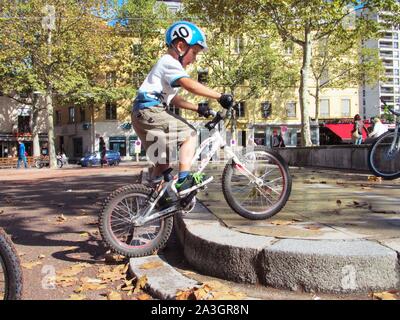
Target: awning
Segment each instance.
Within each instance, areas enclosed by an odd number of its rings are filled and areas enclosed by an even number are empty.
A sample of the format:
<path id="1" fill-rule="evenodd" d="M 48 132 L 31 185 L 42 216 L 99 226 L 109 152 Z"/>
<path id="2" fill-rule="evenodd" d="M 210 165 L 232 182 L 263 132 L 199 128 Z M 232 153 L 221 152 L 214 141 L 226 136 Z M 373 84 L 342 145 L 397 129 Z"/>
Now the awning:
<path id="1" fill-rule="evenodd" d="M 332 131 L 332 132 L 343 140 L 351 140 L 352 138 L 352 133 L 351 131 L 353 130 L 354 124 L 350 123 L 342 123 L 340 124 L 325 124 L 325 127 Z M 363 139 L 366 139 L 367 135 L 367 134 L 364 129 L 362 131 Z M 365 127 L 367 128 L 372 124 L 367 123 L 364 123 Z"/>

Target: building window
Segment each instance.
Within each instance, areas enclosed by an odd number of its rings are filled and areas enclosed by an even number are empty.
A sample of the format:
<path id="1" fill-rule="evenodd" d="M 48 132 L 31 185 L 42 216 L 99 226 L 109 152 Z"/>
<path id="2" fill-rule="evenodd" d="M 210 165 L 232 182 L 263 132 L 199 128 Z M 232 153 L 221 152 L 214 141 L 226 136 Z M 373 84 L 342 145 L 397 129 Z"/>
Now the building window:
<path id="1" fill-rule="evenodd" d="M 263 118 L 267 118 L 271 115 L 272 111 L 272 106 L 271 102 L 267 101 L 261 103 L 261 110 L 262 116 Z"/>
<path id="2" fill-rule="evenodd" d="M 29 133 L 31 132 L 30 123 L 30 116 L 18 116 L 18 132 L 21 133 Z"/>
<path id="3" fill-rule="evenodd" d="M 116 120 L 117 118 L 117 106 L 115 102 L 107 102 L 106 105 L 106 120 Z"/>
<path id="4" fill-rule="evenodd" d="M 351 103 L 350 99 L 342 99 L 341 108 L 341 112 L 343 117 L 350 117 L 350 107 Z"/>
<path id="5" fill-rule="evenodd" d="M 198 82 L 203 83 L 207 83 L 208 81 L 208 70 L 199 70 L 198 73 Z"/>
<path id="6" fill-rule="evenodd" d="M 287 117 L 296 117 L 296 102 L 290 102 L 286 103 L 286 111 Z"/>
<path id="7" fill-rule="evenodd" d="M 81 107 L 80 108 L 80 118 L 81 122 L 85 122 L 86 120 L 86 112 L 85 108 Z"/>
<path id="8" fill-rule="evenodd" d="M 236 115 L 238 118 L 241 117 L 245 117 L 245 102 L 241 101 L 243 102 L 239 102 L 237 106 L 239 108 L 236 111 Z"/>
<path id="9" fill-rule="evenodd" d="M 329 99 L 321 99 L 320 102 L 320 116 L 323 117 L 329 117 L 330 113 L 329 106 Z"/>
<path id="10" fill-rule="evenodd" d="M 69 107 L 69 123 L 75 123 L 75 108 L 73 107 Z"/>
<path id="11" fill-rule="evenodd" d="M 60 125 L 61 123 L 61 113 L 60 111 L 56 111 L 56 120 L 55 118 L 56 122 L 56 125 Z"/>

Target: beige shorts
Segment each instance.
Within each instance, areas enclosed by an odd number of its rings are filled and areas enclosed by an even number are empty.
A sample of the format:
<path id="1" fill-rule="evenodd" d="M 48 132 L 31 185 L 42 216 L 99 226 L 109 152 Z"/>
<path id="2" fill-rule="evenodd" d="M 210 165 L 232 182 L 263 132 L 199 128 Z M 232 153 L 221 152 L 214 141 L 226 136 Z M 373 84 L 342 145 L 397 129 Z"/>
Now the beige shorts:
<path id="1" fill-rule="evenodd" d="M 143 144 L 147 155 L 153 163 L 165 164 L 174 162 L 178 160 L 178 149 L 184 141 L 188 139 L 191 136 L 197 136 L 197 132 L 195 128 L 184 119 L 160 106 L 156 106 L 149 108 L 143 109 L 132 112 L 132 125 Z"/>

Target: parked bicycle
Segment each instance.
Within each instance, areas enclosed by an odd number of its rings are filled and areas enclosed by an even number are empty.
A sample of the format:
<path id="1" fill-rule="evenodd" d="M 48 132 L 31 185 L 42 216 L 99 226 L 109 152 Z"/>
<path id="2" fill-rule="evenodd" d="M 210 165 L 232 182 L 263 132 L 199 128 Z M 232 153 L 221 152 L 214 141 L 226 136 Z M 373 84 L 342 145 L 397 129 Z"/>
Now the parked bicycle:
<path id="1" fill-rule="evenodd" d="M 48 156 L 42 156 L 39 158 L 35 159 L 35 161 L 34 163 L 36 168 L 40 169 L 46 166 L 48 166 L 50 165 L 50 161 Z M 58 154 L 56 157 L 57 159 L 57 166 L 58 168 L 62 168 L 63 166 L 68 164 L 68 160 L 66 157 L 62 157 L 64 156 Z"/>
<path id="2" fill-rule="evenodd" d="M 122 187 L 113 192 L 105 201 L 99 217 L 99 227 L 103 240 L 111 249 L 120 254 L 130 257 L 137 257 L 149 255 L 164 246 L 170 236 L 173 225 L 173 217 L 177 212 L 188 213 L 195 207 L 197 192 L 204 187 L 191 192 L 183 197 L 179 196 L 175 186 L 177 180 L 171 175 L 172 169 L 164 173 L 164 180 L 154 186 L 133 184 Z M 280 211 L 286 203 L 290 195 L 292 182 L 287 165 L 280 155 L 263 146 L 254 146 L 243 148 L 241 152 L 237 153 L 226 144 L 218 128 L 220 122 L 230 118 L 238 106 L 236 104 L 224 113 L 213 112 L 213 119 L 204 126 L 212 133 L 198 148 L 194 157 L 193 164 L 203 153 L 207 154 L 200 163 L 196 173 L 201 173 L 205 169 L 215 153 L 222 147 L 229 156 L 229 160 L 225 166 L 222 176 L 222 189 L 225 199 L 230 207 L 238 214 L 248 219 L 256 220 L 269 218 Z M 158 203 L 166 191 L 173 201 L 171 206 L 164 208 Z"/>
<path id="3" fill-rule="evenodd" d="M 17 300 L 21 299 L 22 295 L 23 283 L 22 271 L 18 254 L 17 253 L 11 240 L 4 231 L 0 227 L 0 300 Z"/>
<path id="4" fill-rule="evenodd" d="M 382 100 L 384 107 L 391 113 L 397 117 L 394 131 L 389 131 L 378 137 L 376 141 L 374 141 L 369 150 L 368 157 L 368 164 L 371 171 L 377 176 L 385 179 L 392 180 L 400 177 L 400 133 L 399 129 L 400 125 L 400 121 L 398 117 L 400 117 L 400 112 L 397 112 L 387 106 L 386 102 Z"/>

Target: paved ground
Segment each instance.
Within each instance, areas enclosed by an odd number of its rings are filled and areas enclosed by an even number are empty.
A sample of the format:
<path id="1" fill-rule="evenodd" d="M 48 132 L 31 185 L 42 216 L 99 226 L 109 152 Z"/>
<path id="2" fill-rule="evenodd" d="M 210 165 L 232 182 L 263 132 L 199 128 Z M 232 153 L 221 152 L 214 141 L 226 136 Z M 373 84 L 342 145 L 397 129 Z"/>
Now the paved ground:
<path id="1" fill-rule="evenodd" d="M 292 194 L 283 210 L 270 219 L 255 221 L 247 220 L 234 213 L 228 206 L 221 194 L 221 176 L 222 168 L 216 168 L 209 173 L 214 175 L 216 179 L 210 184 L 207 192 L 199 194 L 199 197 L 208 208 L 230 228 L 242 232 L 258 235 L 295 239 L 370 239 L 385 243 L 396 243 L 400 251 L 400 179 L 392 181 L 376 181 L 370 174 L 352 174 L 338 171 L 320 170 L 314 170 L 302 168 L 290 168 L 293 179 Z"/>
<path id="2" fill-rule="evenodd" d="M 116 291 L 126 295 L 129 291 L 118 290 L 118 286 L 124 285 L 125 275 L 123 269 L 127 261 L 115 259 L 107 254 L 100 240 L 97 225 L 97 217 L 100 206 L 105 196 L 114 189 L 128 183 L 132 183 L 140 168 L 122 166 L 106 168 L 84 168 L 74 167 L 57 170 L 41 169 L 0 170 L 0 225 L 11 235 L 22 260 L 24 276 L 24 299 L 67 299 L 72 298 L 107 299 L 107 294 Z"/>
<path id="3" fill-rule="evenodd" d="M 0 224 L 13 238 L 24 265 L 25 288 L 24 299 L 67 299 L 72 298 L 107 299 L 107 294 L 113 296 L 117 292 L 126 299 L 137 298 L 144 292 L 140 291 L 127 297 L 131 284 L 125 281 L 124 269 L 126 261 L 122 260 L 118 261 L 105 255 L 106 251 L 101 243 L 97 227 L 97 216 L 100 205 L 106 195 L 117 187 L 134 181 L 141 167 L 129 165 L 115 168 L 90 168 L 84 169 L 75 167 L 58 170 L 40 169 L 0 170 Z M 229 210 L 223 200 L 218 183 L 211 185 L 207 196 L 203 194 L 203 201 L 230 227 L 241 232 L 256 234 L 310 238 L 331 237 L 378 237 L 373 223 L 388 225 L 388 232 L 383 235 L 382 240 L 394 239 L 397 225 L 392 222 L 399 218 L 397 214 L 372 212 L 370 206 L 383 204 L 386 212 L 388 207 L 386 201 L 393 202 L 393 210 L 397 212 L 396 197 L 388 194 L 398 192 L 398 183 L 381 183 L 368 181 L 368 175 L 358 176 L 341 174 L 341 179 L 337 178 L 337 173 L 329 173 L 325 175 L 311 170 L 292 170 L 295 177 L 293 194 L 285 209 L 271 220 L 289 221 L 290 224 L 274 224 L 269 221 L 254 222 L 243 219 Z M 328 295 L 287 291 L 274 289 L 258 285 L 242 285 L 206 276 L 194 271 L 181 254 L 178 246 L 172 241 L 164 252 L 166 258 L 176 269 L 189 277 L 202 282 L 217 280 L 248 296 L 263 299 L 370 299 L 370 295 Z M 336 195 L 327 200 L 331 190 L 321 197 L 321 191 L 328 187 L 340 193 L 341 206 L 338 205 Z M 352 232 L 345 232 L 332 224 L 341 222 L 348 224 Z M 318 210 L 315 202 L 321 202 L 321 198 L 325 199 Z M 304 189 L 310 198 L 306 201 Z M 53 275 L 58 275 L 54 284 Z M 352 197 L 359 191 L 358 197 Z M 368 200 L 368 206 L 362 202 Z M 365 193 L 371 194 L 364 198 Z M 143 299 L 151 298 L 144 295 Z"/>

